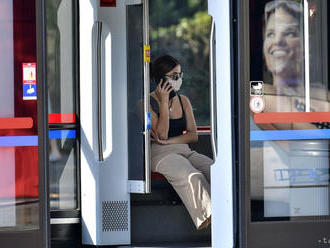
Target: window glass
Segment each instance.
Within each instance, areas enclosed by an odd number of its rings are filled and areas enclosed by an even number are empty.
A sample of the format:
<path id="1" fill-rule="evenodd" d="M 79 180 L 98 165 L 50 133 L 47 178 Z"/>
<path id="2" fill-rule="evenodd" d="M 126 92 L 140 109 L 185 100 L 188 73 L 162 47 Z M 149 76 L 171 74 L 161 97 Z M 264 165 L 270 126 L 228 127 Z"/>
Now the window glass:
<path id="1" fill-rule="evenodd" d="M 37 110 L 36 73 L 36 28 L 35 1 L 31 0 L 23 1 L 1 0 L 0 5 L 0 52 L 1 56 L 0 63 L 1 86 L 0 97 L 0 231 L 13 230 L 27 230 L 39 228 L 39 185 L 38 152 Z"/>
<path id="2" fill-rule="evenodd" d="M 52 210 L 65 209 L 77 209 L 77 170 L 76 166 L 77 162 L 77 149 L 76 134 L 75 130 L 50 130 L 49 137 L 49 151 L 50 157 L 49 162 L 50 184 L 50 206 Z"/>
<path id="3" fill-rule="evenodd" d="M 47 8 L 47 63 L 48 69 L 47 74 L 49 106 L 48 113 L 75 113 L 75 94 L 74 71 L 75 67 L 74 60 L 74 47 L 75 42 L 74 29 L 73 7 L 74 1 L 68 0 L 47 0 L 46 4 Z"/>
<path id="4" fill-rule="evenodd" d="M 77 147 L 78 143 L 76 133 L 79 127 L 76 121 L 76 99 L 77 85 L 75 76 L 77 61 L 76 63 L 75 51 L 78 49 L 76 45 L 75 24 L 75 7 L 76 1 L 66 0 L 46 0 L 47 22 L 47 64 L 48 68 L 47 73 L 48 90 L 49 134 L 49 165 L 50 187 L 50 206 L 52 210 L 72 210 L 78 208 L 77 194 L 78 190 L 77 177 Z"/>
<path id="5" fill-rule="evenodd" d="M 184 73 L 183 82 L 180 93 L 186 95 L 190 100 L 192 104 L 197 125 L 201 126 L 206 125 L 210 125 L 209 94 L 209 45 L 211 18 L 207 12 L 207 1 L 198 0 L 190 1 L 182 1 L 171 0 L 167 1 L 150 1 L 150 35 L 151 53 L 152 59 L 164 54 L 168 54 L 177 58 L 182 65 L 182 69 Z M 151 82 L 151 91 L 156 86 L 155 82 Z"/>
<path id="6" fill-rule="evenodd" d="M 328 2 L 324 0 L 297 1 L 260 1 L 250 0 L 250 83 L 248 87 L 248 91 L 250 102 L 250 141 L 251 217 L 252 221 L 277 220 L 286 220 L 304 218 L 314 218 L 329 215 L 329 162 L 330 114 L 328 69 L 329 71 L 328 56 Z"/>
<path id="7" fill-rule="evenodd" d="M 128 161 L 129 165 L 128 176 L 129 180 L 144 180 L 145 176 L 144 166 L 140 166 L 145 163 L 144 156 L 145 158 L 144 149 L 144 124 L 142 112 L 143 106 L 144 86 L 143 79 L 144 81 L 143 72 L 143 55 L 141 52 L 141 48 L 140 44 L 143 44 L 143 5 L 132 5 L 127 7 L 127 53 L 127 92 L 128 96 L 127 100 L 128 122 Z"/>

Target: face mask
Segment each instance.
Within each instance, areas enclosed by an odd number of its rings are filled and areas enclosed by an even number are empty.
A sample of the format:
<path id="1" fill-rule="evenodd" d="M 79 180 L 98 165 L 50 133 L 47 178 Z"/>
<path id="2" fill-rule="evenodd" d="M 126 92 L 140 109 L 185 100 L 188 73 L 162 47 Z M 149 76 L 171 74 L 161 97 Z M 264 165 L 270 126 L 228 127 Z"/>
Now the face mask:
<path id="1" fill-rule="evenodd" d="M 175 91 L 179 91 L 181 87 L 182 83 L 182 78 L 177 79 L 179 80 L 169 80 L 169 82 L 170 82 L 172 86 Z"/>

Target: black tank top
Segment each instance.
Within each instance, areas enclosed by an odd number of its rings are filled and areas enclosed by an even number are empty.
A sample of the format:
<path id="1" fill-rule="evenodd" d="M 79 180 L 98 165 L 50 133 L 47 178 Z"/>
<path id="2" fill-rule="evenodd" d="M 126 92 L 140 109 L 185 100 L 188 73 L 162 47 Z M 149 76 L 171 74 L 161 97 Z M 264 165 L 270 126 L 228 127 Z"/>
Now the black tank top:
<path id="1" fill-rule="evenodd" d="M 185 114 L 182 102 L 180 95 L 177 95 L 179 99 L 182 110 L 182 116 L 181 118 L 173 119 L 169 119 L 169 125 L 168 138 L 182 135 L 185 130 L 186 132 L 186 121 Z M 159 106 L 157 101 L 155 100 L 153 96 L 151 96 L 150 99 L 150 103 L 154 112 L 158 115 L 158 118 L 160 115 L 159 110 Z"/>

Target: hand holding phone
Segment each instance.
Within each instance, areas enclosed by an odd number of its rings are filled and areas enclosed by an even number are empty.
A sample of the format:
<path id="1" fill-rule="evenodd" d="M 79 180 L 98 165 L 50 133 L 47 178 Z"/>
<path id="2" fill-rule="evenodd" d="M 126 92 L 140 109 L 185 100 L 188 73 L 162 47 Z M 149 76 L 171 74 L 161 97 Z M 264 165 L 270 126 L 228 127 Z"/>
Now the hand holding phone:
<path id="1" fill-rule="evenodd" d="M 162 89 L 168 85 L 171 84 L 166 80 L 169 80 L 165 77 L 161 77 L 159 81 L 161 85 L 160 86 Z M 169 94 L 169 100 L 176 96 L 176 93 L 172 87 L 173 86 L 170 86 L 172 89 Z"/>

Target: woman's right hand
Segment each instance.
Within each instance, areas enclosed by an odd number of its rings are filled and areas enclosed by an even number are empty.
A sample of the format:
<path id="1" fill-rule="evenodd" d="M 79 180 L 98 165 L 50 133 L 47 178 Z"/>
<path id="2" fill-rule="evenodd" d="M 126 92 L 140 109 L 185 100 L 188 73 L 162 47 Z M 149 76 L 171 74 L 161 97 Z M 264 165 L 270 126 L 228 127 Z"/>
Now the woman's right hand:
<path id="1" fill-rule="evenodd" d="M 156 94 L 160 102 L 164 102 L 168 103 L 169 99 L 169 94 L 173 89 L 169 82 L 166 80 L 163 84 L 163 79 L 161 79 L 155 91 Z"/>
<path id="2" fill-rule="evenodd" d="M 168 144 L 168 141 L 166 140 L 161 140 L 158 135 L 157 132 L 152 129 L 151 128 L 151 133 L 150 140 L 158 144 L 164 145 Z"/>

